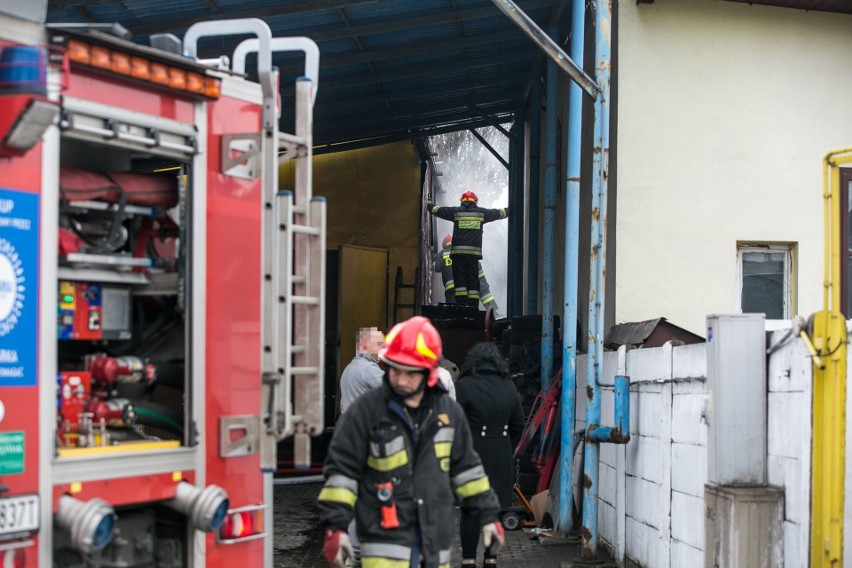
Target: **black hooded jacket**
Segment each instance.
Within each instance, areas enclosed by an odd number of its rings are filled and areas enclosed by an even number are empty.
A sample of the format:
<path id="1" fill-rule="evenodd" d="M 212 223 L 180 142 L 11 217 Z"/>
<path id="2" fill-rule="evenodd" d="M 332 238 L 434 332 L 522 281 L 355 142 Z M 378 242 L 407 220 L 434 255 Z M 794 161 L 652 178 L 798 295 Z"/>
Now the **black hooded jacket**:
<path id="1" fill-rule="evenodd" d="M 492 487 L 497 494 L 503 508 L 511 506 L 513 499 L 514 472 L 513 461 L 513 450 L 519 439 L 524 427 L 524 418 L 520 398 L 515 385 L 508 376 L 508 369 L 501 369 L 499 365 L 489 360 L 471 361 L 472 350 L 465 362 L 460 376 L 456 383 L 457 401 L 465 411 L 472 432 L 475 448 L 491 481 Z"/>

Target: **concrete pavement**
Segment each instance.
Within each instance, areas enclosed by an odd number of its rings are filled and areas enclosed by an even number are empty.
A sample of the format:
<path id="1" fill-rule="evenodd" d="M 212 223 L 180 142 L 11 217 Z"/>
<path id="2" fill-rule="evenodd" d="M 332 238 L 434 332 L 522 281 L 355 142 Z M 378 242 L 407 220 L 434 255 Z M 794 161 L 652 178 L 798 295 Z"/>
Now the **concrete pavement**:
<path id="1" fill-rule="evenodd" d="M 274 504 L 274 568 L 327 568 L 322 552 L 323 536 L 317 522 L 316 498 L 322 485 L 315 478 L 311 483 L 276 485 Z M 578 560 L 580 548 L 578 543 L 559 538 L 537 537 L 520 530 L 506 532 L 507 542 L 498 559 L 498 567 L 503 568 L 559 568 L 572 565 Z M 457 530 L 453 550 L 452 568 L 460 566 L 460 545 Z M 607 564 L 594 564 L 599 567 Z"/>

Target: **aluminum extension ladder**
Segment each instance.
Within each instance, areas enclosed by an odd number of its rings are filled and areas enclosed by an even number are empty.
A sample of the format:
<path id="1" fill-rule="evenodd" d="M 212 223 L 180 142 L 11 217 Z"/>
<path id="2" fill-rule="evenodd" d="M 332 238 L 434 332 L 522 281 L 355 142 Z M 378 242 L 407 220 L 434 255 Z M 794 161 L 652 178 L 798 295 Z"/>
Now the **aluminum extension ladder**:
<path id="1" fill-rule="evenodd" d="M 294 436 L 294 466 L 307 467 L 311 464 L 310 437 L 322 434 L 324 427 L 325 255 L 326 241 L 326 199 L 312 196 L 312 152 L 313 106 L 318 86 L 319 50 L 313 41 L 306 37 L 270 38 L 266 47 L 262 37 L 241 41 L 234 53 L 233 72 L 244 74 L 246 55 L 258 52 L 258 65 L 271 60 L 262 56 L 263 49 L 268 48 L 270 52 L 301 51 L 305 53 L 305 73 L 295 84 L 295 134 L 278 132 L 277 93 L 264 86 L 263 189 L 263 232 L 262 412 L 260 444 L 262 469 L 274 472 L 277 468 L 277 442 Z M 295 160 L 295 183 L 293 191 L 279 191 L 278 165 Z M 277 84 L 277 72 L 270 68 L 257 70 L 262 82 L 266 76 L 273 86 Z M 267 109 L 277 110 L 273 120 L 266 120 Z"/>
<path id="2" fill-rule="evenodd" d="M 306 54 L 306 68 L 315 67 L 296 81 L 295 134 L 278 133 L 275 144 L 269 144 L 272 155 L 265 155 L 264 167 L 272 170 L 263 178 L 274 182 L 265 184 L 264 233 L 264 306 L 263 375 L 266 436 L 261 437 L 261 466 L 268 471 L 277 469 L 277 441 L 294 436 L 294 467 L 308 467 L 311 463 L 310 437 L 320 435 L 324 428 L 325 257 L 326 239 L 326 199 L 312 196 L 312 146 L 313 110 L 318 74 L 318 50 L 314 42 L 306 38 L 274 38 L 271 45 L 273 51 L 303 50 Z M 290 160 L 295 160 L 295 191 L 278 191 L 278 166 Z"/>

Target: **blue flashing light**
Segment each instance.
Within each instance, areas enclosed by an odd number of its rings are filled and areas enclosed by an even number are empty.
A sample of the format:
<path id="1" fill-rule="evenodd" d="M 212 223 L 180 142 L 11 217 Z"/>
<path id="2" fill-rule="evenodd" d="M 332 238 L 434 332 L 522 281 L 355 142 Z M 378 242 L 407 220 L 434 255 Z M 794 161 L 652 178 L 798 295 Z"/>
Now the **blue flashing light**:
<path id="1" fill-rule="evenodd" d="M 30 93 L 46 96 L 46 82 L 47 60 L 45 48 L 34 46 L 7 46 L 0 51 L 0 94 L 23 93 Z"/>

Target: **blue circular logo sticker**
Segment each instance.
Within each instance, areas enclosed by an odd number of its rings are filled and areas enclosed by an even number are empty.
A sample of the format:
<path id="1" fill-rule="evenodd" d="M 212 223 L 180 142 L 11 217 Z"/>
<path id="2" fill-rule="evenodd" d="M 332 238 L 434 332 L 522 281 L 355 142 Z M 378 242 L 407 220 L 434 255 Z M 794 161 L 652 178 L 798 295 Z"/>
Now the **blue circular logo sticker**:
<path id="1" fill-rule="evenodd" d="M 17 252 L 10 242 L 0 237 L 0 338 L 11 332 L 20 318 L 25 298 L 25 277 L 21 260 Z"/>

